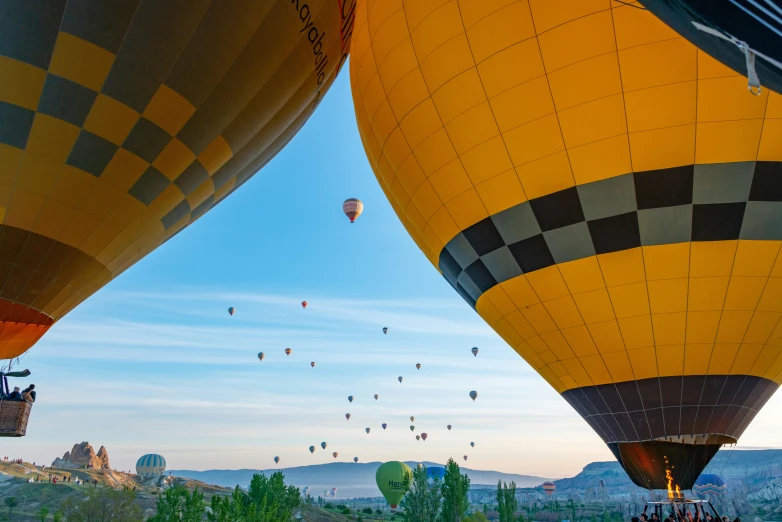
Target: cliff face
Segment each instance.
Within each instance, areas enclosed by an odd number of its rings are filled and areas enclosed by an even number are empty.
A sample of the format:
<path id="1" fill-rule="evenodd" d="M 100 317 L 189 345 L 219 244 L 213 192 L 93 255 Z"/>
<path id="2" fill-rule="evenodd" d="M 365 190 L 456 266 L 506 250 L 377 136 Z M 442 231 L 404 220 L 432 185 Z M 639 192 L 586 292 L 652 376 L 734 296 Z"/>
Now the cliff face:
<path id="1" fill-rule="evenodd" d="M 89 443 L 85 441 L 79 444 L 75 444 L 70 451 L 66 451 L 62 458 L 58 458 L 53 461 L 52 467 L 67 468 L 81 468 L 110 469 L 109 459 L 107 451 L 104 446 L 101 446 L 97 454 Z"/>

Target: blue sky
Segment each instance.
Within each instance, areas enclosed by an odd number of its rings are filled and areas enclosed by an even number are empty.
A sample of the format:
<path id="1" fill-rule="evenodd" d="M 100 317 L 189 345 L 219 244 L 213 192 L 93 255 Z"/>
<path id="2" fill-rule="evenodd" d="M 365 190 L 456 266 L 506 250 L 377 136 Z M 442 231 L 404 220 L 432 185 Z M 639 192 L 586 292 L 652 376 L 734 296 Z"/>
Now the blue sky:
<path id="1" fill-rule="evenodd" d="M 39 394 L 25 439 L 12 441 L 2 452 L 47 464 L 81 440 L 107 447 L 114 468 L 130 470 L 139 456 L 152 451 L 165 455 L 170 469 L 270 468 L 277 454 L 285 467 L 333 461 L 331 451 L 339 452 L 339 460 L 444 460 L 468 454 L 468 467 L 551 477 L 572 476 L 590 461 L 614 458 L 582 419 L 464 303 L 419 251 L 393 213 L 368 165 L 356 128 L 346 68 L 314 115 L 285 149 L 250 181 L 193 225 L 148 256 L 60 321 L 25 358 L 22 366 L 31 368 Z M 782 447 L 782 395 L 776 394 L 746 432 L 739 447 Z M 358 196 L 365 204 L 364 214 L 351 226 L 340 210 L 343 199 Z M 409 415 L 415 416 L 416 433 L 428 432 L 429 440 L 418 443 L 409 429 Z M 328 451 L 310 454 L 306 447 L 328 441 Z M 469 390 L 480 392 L 476 403 L 468 399 Z M 481 348 L 477 359 L 469 351 L 474 345 Z M 267 353 L 263 363 L 256 359 L 258 350 Z M 230 305 L 238 308 L 235 317 L 227 314 Z"/>

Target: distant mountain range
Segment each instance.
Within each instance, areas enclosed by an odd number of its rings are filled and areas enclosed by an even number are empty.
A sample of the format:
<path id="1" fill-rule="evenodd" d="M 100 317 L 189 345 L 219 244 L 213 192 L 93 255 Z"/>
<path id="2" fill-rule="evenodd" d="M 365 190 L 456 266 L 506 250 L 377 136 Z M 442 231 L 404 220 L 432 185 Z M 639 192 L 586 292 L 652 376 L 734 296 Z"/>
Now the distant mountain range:
<path id="1" fill-rule="evenodd" d="M 283 468 L 287 482 L 301 488 L 309 487 L 311 496 L 315 497 L 334 487 L 338 487 L 337 498 L 370 497 L 379 497 L 380 493 L 375 484 L 375 473 L 381 462 L 365 463 L 334 463 L 288 468 Z M 706 468 L 705 472 L 723 476 L 731 489 L 746 488 L 761 488 L 770 481 L 782 477 L 782 450 L 721 450 Z M 558 492 L 566 494 L 570 492 L 581 494 L 592 492 L 596 497 L 639 493 L 643 491 L 632 483 L 617 461 L 589 463 L 576 477 L 555 480 Z M 236 485 L 247 487 L 254 473 L 273 473 L 277 468 L 264 470 L 247 469 L 194 471 L 190 470 L 171 470 L 175 476 L 194 479 L 210 484 L 231 487 Z M 548 479 L 542 477 L 463 468 L 470 478 L 473 486 L 488 485 L 493 487 L 499 479 L 507 482 L 514 481 L 519 488 L 535 488 Z M 430 462 L 423 462 L 426 467 L 443 465 Z M 413 468 L 418 462 L 406 462 Z"/>
<path id="2" fill-rule="evenodd" d="M 382 462 L 358 463 L 337 463 L 325 464 L 286 468 L 281 468 L 285 475 L 286 482 L 301 488 L 309 487 L 311 496 L 315 497 L 334 487 L 338 487 L 337 498 L 368 497 L 379 497 L 380 493 L 375 484 L 375 472 Z M 252 469 L 195 471 L 191 470 L 171 470 L 172 475 L 194 479 L 210 484 L 232 487 L 237 485 L 247 488 L 253 475 L 257 473 L 268 474 L 278 470 L 276 468 L 263 470 Z M 541 477 L 503 473 L 494 471 L 474 470 L 461 466 L 462 471 L 468 474 L 473 485 L 483 484 L 495 485 L 499 479 L 507 482 L 514 481 L 520 487 L 536 487 L 548 479 Z M 444 466 L 440 463 L 423 462 L 424 466 Z M 406 462 L 412 467 L 417 466 L 418 462 Z"/>

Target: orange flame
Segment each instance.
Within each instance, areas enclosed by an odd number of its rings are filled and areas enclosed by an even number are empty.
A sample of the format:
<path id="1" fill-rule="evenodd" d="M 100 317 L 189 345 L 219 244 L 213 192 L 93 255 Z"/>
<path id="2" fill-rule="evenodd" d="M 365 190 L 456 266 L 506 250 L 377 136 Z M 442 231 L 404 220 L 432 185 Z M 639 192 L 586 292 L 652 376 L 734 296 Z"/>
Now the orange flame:
<path id="1" fill-rule="evenodd" d="M 667 490 L 669 499 L 674 499 L 681 498 L 682 494 L 679 486 L 674 483 L 671 471 L 675 466 L 668 467 L 669 462 L 666 455 L 664 457 L 666 465 L 666 470 Z"/>

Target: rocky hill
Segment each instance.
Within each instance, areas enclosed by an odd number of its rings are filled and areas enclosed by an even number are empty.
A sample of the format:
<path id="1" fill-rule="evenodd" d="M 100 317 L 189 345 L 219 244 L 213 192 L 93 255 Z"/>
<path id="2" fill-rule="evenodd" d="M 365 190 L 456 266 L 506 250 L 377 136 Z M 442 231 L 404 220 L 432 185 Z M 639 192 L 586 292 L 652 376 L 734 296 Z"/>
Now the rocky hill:
<path id="1" fill-rule="evenodd" d="M 52 463 L 52 467 L 59 468 L 84 469 L 110 469 L 108 453 L 105 447 L 101 446 L 97 453 L 89 443 L 85 441 L 79 444 L 75 444 L 70 451 L 66 451 L 62 458 L 56 458 Z"/>

